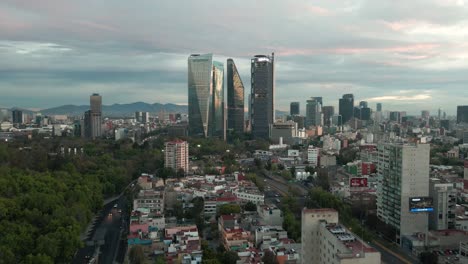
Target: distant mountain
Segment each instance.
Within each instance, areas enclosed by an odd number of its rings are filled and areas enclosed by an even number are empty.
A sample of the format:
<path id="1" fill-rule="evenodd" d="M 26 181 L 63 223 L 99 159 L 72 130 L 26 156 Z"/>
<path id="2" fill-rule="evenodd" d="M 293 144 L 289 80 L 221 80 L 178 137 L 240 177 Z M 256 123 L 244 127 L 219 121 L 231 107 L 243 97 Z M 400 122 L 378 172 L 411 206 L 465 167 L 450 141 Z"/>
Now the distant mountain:
<path id="1" fill-rule="evenodd" d="M 188 106 L 184 105 L 178 105 L 169 103 L 165 104 L 156 103 L 152 104 L 141 102 L 134 102 L 136 103 L 124 104 L 103 105 L 102 109 L 104 116 L 109 117 L 128 117 L 133 116 L 136 111 L 148 112 L 152 114 L 156 114 L 163 110 L 167 112 L 176 113 L 188 113 Z M 56 107 L 50 108 L 37 111 L 44 115 L 59 115 L 78 116 L 82 116 L 85 111 L 89 110 L 89 105 L 64 105 Z M 275 114 L 276 117 L 282 117 L 289 114 L 285 111 L 277 110 L 276 109 Z M 15 108 L 10 109 L 16 109 L 21 110 L 25 113 L 30 114 L 34 112 L 30 109 Z"/>
<path id="2" fill-rule="evenodd" d="M 118 117 L 133 116 L 136 111 L 150 112 L 154 114 L 158 113 L 162 110 L 167 112 L 186 113 L 188 112 L 187 106 L 182 105 L 170 104 L 162 104 L 158 103 L 150 104 L 142 102 L 134 102 L 136 103 L 124 104 L 103 105 L 102 110 L 104 116 L 113 117 Z M 61 106 L 42 110 L 40 112 L 45 115 L 63 115 L 78 116 L 83 115 L 85 111 L 89 110 L 89 105 L 65 105 Z"/>

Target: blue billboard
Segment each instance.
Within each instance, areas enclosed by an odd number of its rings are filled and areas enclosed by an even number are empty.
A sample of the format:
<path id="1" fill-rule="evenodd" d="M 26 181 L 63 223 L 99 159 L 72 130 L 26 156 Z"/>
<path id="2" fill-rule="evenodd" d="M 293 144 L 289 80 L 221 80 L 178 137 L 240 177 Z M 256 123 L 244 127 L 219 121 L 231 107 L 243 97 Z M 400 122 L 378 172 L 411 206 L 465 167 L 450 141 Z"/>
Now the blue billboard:
<path id="1" fill-rule="evenodd" d="M 411 197 L 409 201 L 409 206 L 410 212 L 430 212 L 434 211 L 433 204 L 433 199 L 430 197 Z"/>

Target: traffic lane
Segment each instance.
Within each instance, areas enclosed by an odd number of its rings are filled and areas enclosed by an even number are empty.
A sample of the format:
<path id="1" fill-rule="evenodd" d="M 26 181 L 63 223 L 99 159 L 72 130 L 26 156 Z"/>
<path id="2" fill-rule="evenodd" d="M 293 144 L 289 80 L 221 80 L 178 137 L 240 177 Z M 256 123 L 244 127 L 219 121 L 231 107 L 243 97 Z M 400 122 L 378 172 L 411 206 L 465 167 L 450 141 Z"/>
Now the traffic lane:
<path id="1" fill-rule="evenodd" d="M 369 242 L 369 244 L 381 253 L 381 259 L 384 263 L 389 264 L 398 264 L 419 263 L 417 262 L 411 262 L 409 261 L 405 262 L 401 260 L 393 254 L 399 254 L 396 252 L 390 253 L 387 249 L 382 247 L 375 243 L 371 242 Z M 405 258 L 402 256 L 401 256 L 401 257 Z"/>

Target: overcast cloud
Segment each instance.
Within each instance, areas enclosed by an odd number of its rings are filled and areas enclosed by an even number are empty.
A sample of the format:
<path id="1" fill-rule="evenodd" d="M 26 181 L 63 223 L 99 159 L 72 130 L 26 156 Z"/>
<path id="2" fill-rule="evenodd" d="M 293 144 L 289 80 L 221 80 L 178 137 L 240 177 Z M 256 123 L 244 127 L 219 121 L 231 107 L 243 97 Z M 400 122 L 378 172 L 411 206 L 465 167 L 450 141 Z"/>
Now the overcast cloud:
<path id="1" fill-rule="evenodd" d="M 373 108 L 376 102 L 382 102 L 385 110 L 406 110 L 412 114 L 426 108 L 434 114 L 440 106 L 450 114 L 455 114 L 456 105 L 468 104 L 468 4 L 461 0 L 394 0 L 390 1 L 364 0 L 283 1 L 275 0 L 216 1 L 98 0 L 67 1 L 63 0 L 3 0 L 0 4 L 0 106 L 13 107 L 45 108 L 65 104 L 87 104 L 89 95 L 94 92 L 102 93 L 104 104 L 127 103 L 136 101 L 187 104 L 187 57 L 192 53 L 214 53 L 217 60 L 224 61 L 230 57 L 234 58 L 246 86 L 246 96 L 250 91 L 250 56 L 276 52 L 276 108 L 287 110 L 291 101 L 300 101 L 303 109 L 308 96 L 323 96 L 325 105 L 337 105 L 338 99 L 343 93 L 353 93 L 357 101 L 367 100 Z"/>

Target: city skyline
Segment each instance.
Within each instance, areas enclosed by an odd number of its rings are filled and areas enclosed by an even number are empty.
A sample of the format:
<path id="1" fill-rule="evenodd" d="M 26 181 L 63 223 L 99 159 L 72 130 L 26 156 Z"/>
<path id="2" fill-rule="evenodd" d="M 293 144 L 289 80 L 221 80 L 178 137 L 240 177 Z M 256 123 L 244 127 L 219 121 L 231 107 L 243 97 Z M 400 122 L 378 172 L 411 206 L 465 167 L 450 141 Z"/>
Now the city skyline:
<path id="1" fill-rule="evenodd" d="M 425 108 L 434 111 L 440 107 L 452 115 L 457 111 L 453 105 L 466 105 L 468 78 L 465 73 L 467 68 L 465 36 L 468 10 L 463 1 L 414 1 L 410 3 L 348 1 L 344 4 L 327 1 L 285 3 L 272 1 L 269 5 L 270 12 L 262 12 L 262 5 L 250 2 L 217 4 L 217 12 L 209 12 L 210 2 L 187 3 L 187 9 L 179 10 L 177 17 L 170 5 L 156 1 L 137 4 L 118 0 L 113 7 L 85 1 L 74 3 L 48 0 L 41 3 L 22 1 L 6 1 L 0 4 L 0 12 L 5 21 L 0 26 L 0 41 L 0 90 L 2 94 L 0 107 L 12 107 L 45 108 L 54 106 L 58 102 L 65 104 L 84 104 L 88 94 L 95 92 L 106 95 L 106 102 L 125 103 L 153 99 L 148 101 L 186 104 L 186 57 L 192 53 L 214 53 L 221 62 L 233 57 L 248 92 L 250 76 L 250 57 L 256 54 L 276 53 L 277 109 L 287 110 L 291 101 L 316 95 L 324 97 L 324 105 L 336 106 L 336 94 L 353 93 L 357 99 L 368 101 L 371 106 L 378 101 L 384 103 L 387 109 L 404 109 L 414 114 Z M 137 19 L 129 19 L 125 11 L 130 8 L 141 13 Z M 225 41 L 223 45 L 206 45 L 220 39 L 236 39 L 240 41 Z M 425 9 L 424 14 L 414 14 L 408 10 Z M 228 24 L 217 18 L 227 18 L 238 22 Z M 195 17 L 188 15 L 189 9 L 202 15 Z M 228 26 L 230 32 L 211 30 Z M 170 29 L 145 25 L 171 25 Z M 252 27 L 252 21 L 260 21 Z"/>

